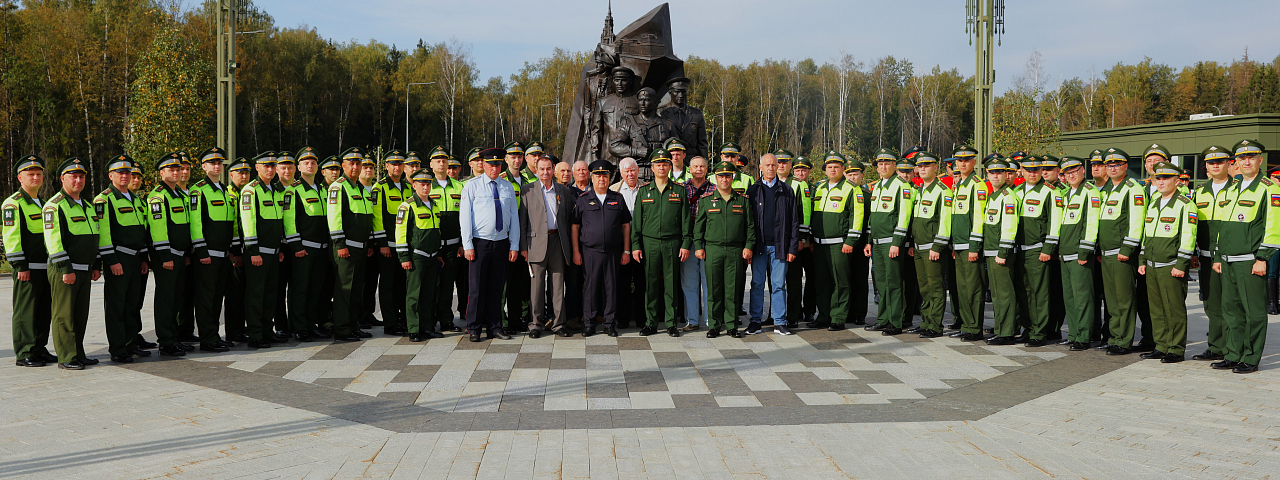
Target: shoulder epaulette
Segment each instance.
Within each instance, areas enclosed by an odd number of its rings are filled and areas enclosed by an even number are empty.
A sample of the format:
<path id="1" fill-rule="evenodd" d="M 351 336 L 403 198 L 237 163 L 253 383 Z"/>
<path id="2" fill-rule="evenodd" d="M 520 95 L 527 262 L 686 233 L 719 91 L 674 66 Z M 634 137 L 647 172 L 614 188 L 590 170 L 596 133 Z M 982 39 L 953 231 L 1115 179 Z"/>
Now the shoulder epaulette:
<path id="1" fill-rule="evenodd" d="M 340 177 L 336 180 L 335 180 L 334 184 L 342 183 L 346 181 L 346 178 L 344 177 Z"/>
<path id="2" fill-rule="evenodd" d="M 59 202 L 63 199 L 63 194 L 60 192 L 58 193 L 48 200 L 47 204 L 49 205 L 53 205 Z"/>
<path id="3" fill-rule="evenodd" d="M 193 185 L 193 188 L 198 187 L 200 187 L 208 184 L 209 183 L 207 177 L 206 179 L 202 179 Z"/>
<path id="4" fill-rule="evenodd" d="M 162 184 L 159 184 L 154 187 L 153 188 L 152 193 L 161 193 L 165 190 Z"/>
<path id="5" fill-rule="evenodd" d="M 1274 183 L 1270 178 L 1266 177 L 1262 177 L 1261 182 L 1264 185 L 1270 186 L 1274 184 Z"/>
<path id="6" fill-rule="evenodd" d="M 22 191 L 16 192 L 7 199 L 11 200 L 20 200 L 22 196 L 22 192 L 20 192 Z"/>
<path id="7" fill-rule="evenodd" d="M 1125 184 L 1132 187 L 1133 186 L 1141 186 L 1145 185 L 1131 178 L 1127 178 Z"/>
<path id="8" fill-rule="evenodd" d="M 300 179 L 296 180 L 295 181 L 295 182 L 290 185 L 292 186 L 298 186 L 302 184 L 304 182 Z"/>
<path id="9" fill-rule="evenodd" d="M 1191 203 L 1191 201 L 1187 196 L 1179 194 L 1180 195 L 1175 195 L 1176 198 L 1183 203 Z"/>

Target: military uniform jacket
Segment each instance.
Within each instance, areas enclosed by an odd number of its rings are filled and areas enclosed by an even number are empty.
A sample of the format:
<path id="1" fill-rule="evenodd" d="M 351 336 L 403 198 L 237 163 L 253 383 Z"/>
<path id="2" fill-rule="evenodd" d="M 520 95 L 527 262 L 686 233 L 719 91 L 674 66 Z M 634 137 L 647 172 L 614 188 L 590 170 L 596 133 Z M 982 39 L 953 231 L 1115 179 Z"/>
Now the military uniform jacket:
<path id="1" fill-rule="evenodd" d="M 708 244 L 732 248 L 755 249 L 756 239 L 753 215 L 750 210 L 752 206 L 748 198 L 736 192 L 726 201 L 717 190 L 700 199 L 694 231 L 694 248 L 703 251 Z"/>
<path id="2" fill-rule="evenodd" d="M 48 259 L 51 269 L 61 274 L 99 270 L 99 231 L 97 222 L 93 217 L 93 209 L 87 199 L 83 199 L 78 203 L 73 201 L 63 192 L 59 192 L 46 203 L 43 209 L 44 231 L 45 244 L 50 252 Z"/>
<path id="3" fill-rule="evenodd" d="M 447 185 L 441 186 L 438 180 L 433 182 L 430 197 L 435 212 L 440 218 L 440 232 L 444 246 L 456 246 L 461 243 L 460 216 L 460 204 L 464 183 L 452 178 L 447 178 Z"/>
<path id="4" fill-rule="evenodd" d="M 147 227 L 147 206 L 145 200 L 139 196 L 130 193 L 128 198 L 112 185 L 93 200 L 95 211 L 94 219 L 98 222 L 99 232 L 99 255 L 105 264 L 110 265 L 119 264 L 118 255 L 137 256 L 145 260 L 151 240 Z"/>
<path id="5" fill-rule="evenodd" d="M 330 238 L 334 249 L 344 249 L 349 247 L 360 248 L 370 247 L 373 217 L 375 210 L 374 201 L 365 192 L 361 184 L 343 175 L 328 187 L 327 218 Z"/>
<path id="6" fill-rule="evenodd" d="M 889 244 L 900 247 L 906 245 L 908 232 L 913 210 L 913 186 L 895 175 L 886 181 L 882 180 L 876 182 L 872 188 L 871 213 L 869 220 L 872 242 L 876 244 Z"/>
<path id="7" fill-rule="evenodd" d="M 732 188 L 737 194 L 741 195 L 745 194 L 747 188 L 755 182 L 755 179 L 749 175 L 741 173 L 736 173 L 732 184 Z"/>
<path id="8" fill-rule="evenodd" d="M 1140 247 L 1145 211 L 1146 196 L 1143 187 L 1133 180 L 1127 178 L 1118 185 L 1111 181 L 1098 192 L 1103 202 L 1099 225 L 1099 247 L 1102 251 L 1102 256 L 1107 257 L 1119 254 L 1131 257 L 1135 255 Z"/>
<path id="9" fill-rule="evenodd" d="M 526 169 L 521 171 L 518 177 L 512 175 L 509 169 L 505 169 L 498 177 L 504 179 L 512 184 L 517 204 L 517 209 L 521 204 L 522 186 L 529 183 L 537 182 L 538 178 Z"/>
<path id="10" fill-rule="evenodd" d="M 1183 194 L 1175 191 L 1171 198 L 1162 206 L 1163 200 L 1159 198 L 1153 199 L 1146 211 L 1144 222 L 1144 234 L 1139 262 L 1149 267 L 1160 268 L 1171 266 L 1179 270 L 1185 271 L 1189 269 L 1191 259 L 1194 254 L 1198 215 L 1195 205 Z"/>
<path id="11" fill-rule="evenodd" d="M 288 199 L 283 209 L 284 240 L 290 250 L 295 253 L 307 248 L 316 249 L 322 248 L 327 244 L 328 238 L 327 213 L 325 198 L 326 187 L 318 176 L 315 184 L 309 184 L 303 179 L 296 180 L 285 192 Z"/>
<path id="12" fill-rule="evenodd" d="M 376 214 L 373 218 L 373 232 L 372 237 L 379 247 L 387 247 L 394 243 L 391 238 L 395 231 L 387 231 L 394 226 L 400 204 L 408 198 L 414 195 L 410 182 L 406 175 L 402 175 L 399 186 L 388 179 L 379 180 L 373 187 L 373 195 Z"/>
<path id="13" fill-rule="evenodd" d="M 810 230 L 815 242 L 824 245 L 843 244 L 856 247 L 861 241 L 865 219 L 865 193 L 862 188 L 842 179 L 835 186 L 826 181 L 819 184 L 813 192 L 812 210 L 810 220 L 812 224 Z"/>
<path id="14" fill-rule="evenodd" d="M 433 209 L 433 205 L 428 205 L 415 194 L 401 203 L 397 212 L 394 229 L 393 245 L 401 262 L 411 262 L 416 257 L 432 257 L 439 253 L 442 246 L 440 224 L 440 218 Z"/>
<path id="15" fill-rule="evenodd" d="M 224 185 L 215 186 L 207 178 L 194 185 L 191 191 L 191 215 L 190 220 L 192 243 L 196 258 L 224 258 L 228 255 L 238 256 L 241 252 L 237 241 L 239 216 L 236 209 L 238 196 L 233 192 L 228 191 L 228 186 Z"/>
<path id="16" fill-rule="evenodd" d="M 690 209 L 687 200 L 687 189 L 683 186 L 670 181 L 663 192 L 653 183 L 640 187 L 635 202 L 631 225 L 631 240 L 632 250 L 645 251 L 645 239 L 662 240 L 680 240 L 680 249 L 690 249 L 692 245 L 692 223 L 689 218 Z"/>
<path id="17" fill-rule="evenodd" d="M 967 177 L 956 180 L 952 192 L 954 197 L 951 213 L 951 230 L 950 234 L 952 249 L 956 251 L 967 251 L 981 253 L 983 246 L 984 223 L 982 218 L 990 192 L 987 183 L 975 174 L 971 174 Z"/>
<path id="18" fill-rule="evenodd" d="M 951 189 L 937 179 L 931 184 L 922 186 L 916 190 L 918 197 L 914 203 L 911 224 L 912 235 L 917 241 L 916 249 L 921 250 L 930 250 L 943 253 L 949 245 L 951 238 L 952 209 L 954 201 Z"/>
<path id="19" fill-rule="evenodd" d="M 1198 218 L 1197 237 L 1198 256 L 1211 257 L 1216 246 L 1217 235 L 1221 221 L 1217 215 L 1218 208 L 1229 205 L 1228 192 L 1236 181 L 1229 176 L 1224 186 L 1214 195 L 1211 180 L 1195 190 L 1192 199 L 1196 205 Z"/>
<path id="20" fill-rule="evenodd" d="M 1218 207 L 1214 217 L 1220 219 L 1214 262 L 1265 261 L 1280 248 L 1280 185 L 1260 174 L 1245 187 L 1243 179 L 1228 187 L 1225 205 Z"/>
<path id="21" fill-rule="evenodd" d="M 1055 201 L 1057 191 L 1050 186 L 1042 182 L 1028 188 L 1026 183 L 1020 186 L 1022 199 L 1021 225 L 1019 231 L 1019 243 L 1024 250 L 1043 248 L 1046 241 L 1054 241 L 1058 239 L 1049 237 L 1051 210 L 1056 207 Z"/>
<path id="22" fill-rule="evenodd" d="M 988 257 L 1009 258 L 1017 251 L 1015 242 L 1017 241 L 1021 211 L 1021 199 L 1018 194 L 1017 188 L 1007 184 L 993 192 L 987 203 L 984 218 L 984 255 Z"/>
<path id="23" fill-rule="evenodd" d="M 1081 255 L 1089 255 L 1095 252 L 1097 248 L 1098 227 L 1102 201 L 1097 190 L 1092 183 L 1084 182 L 1079 189 L 1072 191 L 1069 187 L 1065 194 L 1056 194 L 1051 212 L 1050 229 L 1043 253 L 1060 255 L 1063 262 L 1079 260 Z"/>
<path id="24" fill-rule="evenodd" d="M 574 213 L 574 224 L 579 225 L 579 249 L 608 253 L 622 253 L 624 241 L 622 226 L 631 222 L 632 216 L 621 193 L 607 190 L 603 202 L 598 197 L 594 190 L 589 190 L 581 195 L 577 200 Z"/>
<path id="25" fill-rule="evenodd" d="M 814 189 L 812 185 L 794 178 L 790 176 L 786 181 L 788 185 L 792 188 L 795 195 L 800 206 L 801 213 L 800 224 L 798 228 L 799 238 L 804 240 L 811 235 L 811 219 L 813 208 L 813 197 Z"/>
<path id="26" fill-rule="evenodd" d="M 20 190 L 5 200 L 0 208 L 3 213 L 3 243 L 6 258 L 15 272 L 47 269 L 47 255 L 43 231 L 41 206 L 23 191 Z"/>
<path id="27" fill-rule="evenodd" d="M 258 255 L 272 255 L 280 251 L 284 238 L 283 213 L 291 198 L 280 186 L 266 185 L 256 179 L 248 183 L 240 192 L 240 218 L 243 231 L 244 253 L 251 256 Z"/>
<path id="28" fill-rule="evenodd" d="M 171 189 L 161 182 L 152 190 L 147 199 L 149 216 L 148 227 L 151 238 L 151 260 L 157 263 L 170 262 L 184 262 L 183 258 L 192 248 L 190 225 L 189 197 L 177 188 Z"/>

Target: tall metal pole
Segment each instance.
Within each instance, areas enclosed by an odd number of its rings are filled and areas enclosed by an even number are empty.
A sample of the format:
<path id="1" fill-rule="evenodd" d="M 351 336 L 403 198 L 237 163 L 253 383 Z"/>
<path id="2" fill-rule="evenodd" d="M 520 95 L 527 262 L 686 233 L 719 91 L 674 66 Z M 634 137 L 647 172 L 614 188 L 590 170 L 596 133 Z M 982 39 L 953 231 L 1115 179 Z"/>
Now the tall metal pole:
<path id="1" fill-rule="evenodd" d="M 238 0 L 217 0 L 217 60 L 215 65 L 217 82 L 216 98 L 217 106 L 217 133 L 216 144 L 226 152 L 227 159 L 224 163 L 228 164 L 236 159 L 236 86 L 235 71 L 238 66 L 236 58 L 236 44 L 238 5 Z M 224 169 L 223 178 L 219 180 L 225 182 L 227 174 Z"/>
<path id="2" fill-rule="evenodd" d="M 424 83 L 408 83 L 406 86 L 406 96 L 405 100 L 406 104 L 406 127 L 405 148 L 405 152 L 410 151 L 409 144 L 409 135 L 410 131 L 409 120 L 410 113 L 409 92 L 410 87 L 416 85 L 431 85 L 437 82 L 426 82 Z M 451 144 L 449 148 L 453 148 Z"/>
<path id="3" fill-rule="evenodd" d="M 975 87 L 974 147 L 983 155 L 993 153 L 995 149 L 993 139 L 993 108 L 995 71 L 994 66 L 994 48 L 998 43 L 998 37 L 1004 33 L 1004 0 L 966 0 L 966 31 L 970 36 L 971 44 L 975 45 Z"/>
<path id="4" fill-rule="evenodd" d="M 1113 94 L 1108 94 L 1111 100 L 1111 123 L 1110 127 L 1113 128 L 1115 127 L 1115 98 Z"/>

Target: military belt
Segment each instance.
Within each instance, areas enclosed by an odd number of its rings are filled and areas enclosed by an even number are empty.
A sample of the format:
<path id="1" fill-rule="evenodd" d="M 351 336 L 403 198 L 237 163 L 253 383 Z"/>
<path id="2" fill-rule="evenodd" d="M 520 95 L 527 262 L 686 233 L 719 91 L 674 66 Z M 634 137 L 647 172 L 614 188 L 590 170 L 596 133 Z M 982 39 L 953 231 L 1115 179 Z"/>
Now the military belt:
<path id="1" fill-rule="evenodd" d="M 84 271 L 88 271 L 89 269 L 89 265 L 85 264 L 71 263 L 71 266 L 73 270 Z"/>
<path id="2" fill-rule="evenodd" d="M 1207 250 L 1200 250 L 1199 252 L 1199 256 L 1204 257 L 1211 257 L 1213 256 L 1211 251 Z"/>
<path id="3" fill-rule="evenodd" d="M 1241 255 L 1229 255 L 1221 257 L 1228 263 L 1242 262 L 1247 261 L 1256 260 L 1255 255 L 1251 254 L 1245 254 Z"/>
<path id="4" fill-rule="evenodd" d="M 1079 254 L 1072 254 L 1068 255 L 1062 255 L 1061 258 L 1063 262 L 1068 262 L 1075 261 L 1079 260 Z"/>
<path id="5" fill-rule="evenodd" d="M 47 269 L 47 263 L 29 263 L 26 267 L 30 270 L 43 270 Z"/>
<path id="6" fill-rule="evenodd" d="M 305 247 L 310 248 L 322 249 L 327 247 L 327 244 L 305 240 L 301 240 L 301 244 Z"/>
<path id="7" fill-rule="evenodd" d="M 433 254 L 422 251 L 418 249 L 414 249 L 413 252 L 414 254 L 425 257 L 432 257 L 435 255 Z"/>
<path id="8" fill-rule="evenodd" d="M 815 243 L 823 245 L 831 245 L 836 244 L 843 243 L 844 239 L 843 237 L 835 237 L 833 238 L 815 238 Z"/>
<path id="9" fill-rule="evenodd" d="M 1118 255 L 1121 249 L 1117 248 L 1118 249 L 1107 250 L 1103 252 L 1103 256 L 1109 256 Z"/>
<path id="10" fill-rule="evenodd" d="M 121 253 L 132 256 L 137 254 L 139 252 L 136 250 L 121 246 L 115 246 L 114 248 Z"/>
<path id="11" fill-rule="evenodd" d="M 929 250 L 933 247 L 933 243 L 931 242 L 932 243 L 920 244 L 915 247 L 920 250 Z"/>
<path id="12" fill-rule="evenodd" d="M 449 246 L 453 245 L 458 244 L 462 241 L 460 237 L 455 238 L 444 241 L 443 245 L 445 246 Z"/>
<path id="13" fill-rule="evenodd" d="M 985 250 L 984 249 L 983 254 L 988 257 L 994 257 L 998 256 L 999 252 L 998 250 Z"/>
<path id="14" fill-rule="evenodd" d="M 1022 246 L 1022 250 L 1024 251 L 1041 248 L 1045 245 L 1042 241 L 1037 243 L 1028 245 L 1024 245 Z"/>
<path id="15" fill-rule="evenodd" d="M 363 248 L 365 247 L 365 243 L 348 239 L 346 240 L 345 241 L 346 245 L 357 248 Z"/>
<path id="16" fill-rule="evenodd" d="M 208 253 L 210 257 L 223 258 L 226 256 L 226 252 L 215 250 L 209 249 Z"/>
<path id="17" fill-rule="evenodd" d="M 278 251 L 276 249 L 265 247 L 258 247 L 259 252 L 263 254 L 274 254 Z"/>
<path id="18" fill-rule="evenodd" d="M 962 243 L 960 244 L 951 244 L 950 246 L 952 250 L 956 250 L 958 251 L 962 250 L 966 250 L 970 249 L 968 243 Z"/>
<path id="19" fill-rule="evenodd" d="M 1163 262 L 1157 262 L 1147 261 L 1147 266 L 1157 268 L 1161 268 L 1170 266 L 1174 265 L 1177 261 Z"/>
<path id="20" fill-rule="evenodd" d="M 891 243 L 893 241 L 893 237 L 888 237 L 886 238 L 875 239 L 874 238 L 873 243 L 879 245 Z"/>

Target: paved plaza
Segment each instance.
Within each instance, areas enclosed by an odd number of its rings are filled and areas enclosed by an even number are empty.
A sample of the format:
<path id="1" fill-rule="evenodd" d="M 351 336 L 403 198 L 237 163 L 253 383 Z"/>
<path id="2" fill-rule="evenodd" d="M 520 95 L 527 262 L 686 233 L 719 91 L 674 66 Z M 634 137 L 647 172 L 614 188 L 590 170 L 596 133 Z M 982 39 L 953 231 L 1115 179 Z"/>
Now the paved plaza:
<path id="1" fill-rule="evenodd" d="M 516 338 L 470 343 L 460 333 L 420 343 L 380 334 L 360 343 L 291 343 L 261 351 L 238 347 L 220 355 L 195 352 L 181 359 L 149 357 L 121 367 L 108 362 L 100 307 L 91 316 L 86 349 L 103 363 L 80 372 L 12 366 L 11 332 L 0 333 L 0 412 L 0 478 L 751 478 L 1261 478 L 1280 475 L 1280 333 L 1271 327 L 1261 372 L 1246 376 L 1211 370 L 1205 361 L 1170 364 L 1059 348 L 993 347 L 951 338 L 884 337 L 877 332 L 804 330 L 791 337 L 772 334 L 706 339 L 703 334 L 639 336 L 634 327 L 619 336 Z M 1192 282 L 1189 356 L 1202 351 L 1207 324 Z M 11 282 L 0 279 L 0 297 L 11 297 Z M 9 302 L 3 302 L 0 318 L 9 318 Z M 100 305 L 101 281 L 94 288 Z"/>

